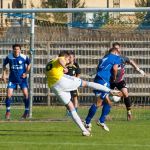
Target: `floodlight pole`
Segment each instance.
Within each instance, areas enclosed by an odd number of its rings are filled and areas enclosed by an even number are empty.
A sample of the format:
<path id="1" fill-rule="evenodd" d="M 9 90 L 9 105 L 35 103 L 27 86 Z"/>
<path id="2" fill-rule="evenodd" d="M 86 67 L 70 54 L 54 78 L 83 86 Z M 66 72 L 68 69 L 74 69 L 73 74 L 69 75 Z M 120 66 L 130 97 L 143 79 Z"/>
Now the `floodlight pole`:
<path id="1" fill-rule="evenodd" d="M 31 64 L 31 68 L 29 78 L 29 94 L 30 104 L 29 111 L 30 109 L 29 113 L 29 117 L 32 118 L 32 112 L 33 100 L 34 86 L 33 87 L 34 79 L 33 73 L 34 65 L 34 39 L 35 33 L 34 35 L 35 25 L 35 13 L 31 13 L 31 23 L 30 38 L 30 54 Z"/>

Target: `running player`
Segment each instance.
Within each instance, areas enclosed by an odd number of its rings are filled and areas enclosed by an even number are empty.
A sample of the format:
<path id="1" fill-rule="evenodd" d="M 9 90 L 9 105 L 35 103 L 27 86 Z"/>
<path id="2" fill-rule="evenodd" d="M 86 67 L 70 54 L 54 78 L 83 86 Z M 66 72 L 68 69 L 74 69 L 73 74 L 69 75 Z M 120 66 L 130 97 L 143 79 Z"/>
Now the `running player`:
<path id="1" fill-rule="evenodd" d="M 9 64 L 9 79 L 7 87 L 7 96 L 5 101 L 6 107 L 6 112 L 5 117 L 8 121 L 10 118 L 10 112 L 11 98 L 13 94 L 13 90 L 17 88 L 18 84 L 19 85 L 24 95 L 24 100 L 25 110 L 23 116 L 22 114 L 22 118 L 26 119 L 29 115 L 29 100 L 28 91 L 27 74 L 28 74 L 31 67 L 30 60 L 28 57 L 23 54 L 21 54 L 21 46 L 18 44 L 14 44 L 12 47 L 13 51 L 6 57 L 3 63 L 3 69 L 2 78 L 6 83 L 6 69 L 7 71 L 6 65 Z"/>
<path id="2" fill-rule="evenodd" d="M 53 91 L 59 99 L 59 100 L 63 102 L 67 109 L 68 109 L 70 113 L 72 118 L 82 131 L 82 134 L 85 136 L 89 136 L 90 134 L 90 133 L 84 126 L 80 118 L 77 113 L 71 100 L 70 100 L 71 98 L 70 91 L 72 91 L 76 89 L 80 86 L 85 87 L 89 87 L 104 91 L 109 93 L 109 92 L 113 94 L 118 94 L 118 91 L 114 91 L 100 84 L 95 83 L 81 80 L 80 78 L 75 77 L 64 74 L 64 72 L 68 72 L 68 70 L 65 66 L 69 63 L 70 55 L 67 51 L 62 51 L 57 58 L 50 61 L 46 66 L 46 73 L 48 85 Z"/>

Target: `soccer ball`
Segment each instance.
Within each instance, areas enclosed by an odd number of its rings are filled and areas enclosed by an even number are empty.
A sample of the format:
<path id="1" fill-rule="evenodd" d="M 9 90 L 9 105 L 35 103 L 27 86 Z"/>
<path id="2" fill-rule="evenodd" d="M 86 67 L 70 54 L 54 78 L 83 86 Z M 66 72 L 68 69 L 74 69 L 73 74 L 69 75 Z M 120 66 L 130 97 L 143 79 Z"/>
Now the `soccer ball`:
<path id="1" fill-rule="evenodd" d="M 119 102 L 121 99 L 121 97 L 117 96 L 109 96 L 110 100 L 114 102 Z"/>

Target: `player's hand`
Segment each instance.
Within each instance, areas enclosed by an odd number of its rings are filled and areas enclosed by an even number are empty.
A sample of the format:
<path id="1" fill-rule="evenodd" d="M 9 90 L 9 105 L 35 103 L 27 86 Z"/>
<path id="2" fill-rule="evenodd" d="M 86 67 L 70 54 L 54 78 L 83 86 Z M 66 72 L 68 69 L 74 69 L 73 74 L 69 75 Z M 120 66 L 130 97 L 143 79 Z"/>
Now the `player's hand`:
<path id="1" fill-rule="evenodd" d="M 23 73 L 22 78 L 26 78 L 27 76 L 27 74 L 25 73 Z"/>
<path id="2" fill-rule="evenodd" d="M 146 76 L 145 72 L 144 71 L 140 69 L 139 71 L 142 76 Z"/>
<path id="3" fill-rule="evenodd" d="M 3 75 L 2 78 L 2 79 L 6 84 L 7 81 L 6 77 Z"/>
<path id="4" fill-rule="evenodd" d="M 137 68 L 136 70 L 143 76 L 146 76 L 146 73 L 141 69 Z"/>
<path id="5" fill-rule="evenodd" d="M 66 68 L 64 68 L 63 72 L 66 73 L 68 72 L 68 69 Z"/>

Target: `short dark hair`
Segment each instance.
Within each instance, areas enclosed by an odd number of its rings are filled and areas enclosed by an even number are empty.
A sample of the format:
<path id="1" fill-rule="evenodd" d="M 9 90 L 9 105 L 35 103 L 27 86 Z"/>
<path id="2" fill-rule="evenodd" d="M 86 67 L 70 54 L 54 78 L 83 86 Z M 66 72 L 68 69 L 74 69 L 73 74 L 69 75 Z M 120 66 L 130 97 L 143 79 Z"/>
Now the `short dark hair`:
<path id="1" fill-rule="evenodd" d="M 114 47 L 113 47 L 109 49 L 109 53 L 116 51 L 118 52 L 118 49 Z"/>
<path id="2" fill-rule="evenodd" d="M 65 51 L 61 51 L 58 56 L 59 57 L 61 57 L 67 55 L 69 56 L 70 54 L 68 51 L 64 50 Z"/>
<path id="3" fill-rule="evenodd" d="M 12 45 L 13 50 L 15 47 L 19 47 L 21 51 L 21 45 L 19 44 L 16 44 Z"/>
<path id="4" fill-rule="evenodd" d="M 71 55 L 75 56 L 75 55 L 74 51 L 71 51 L 70 54 Z"/>
<path id="5" fill-rule="evenodd" d="M 120 45 L 120 43 L 119 42 L 115 42 L 111 45 L 114 47 L 118 45 L 119 47 Z"/>

